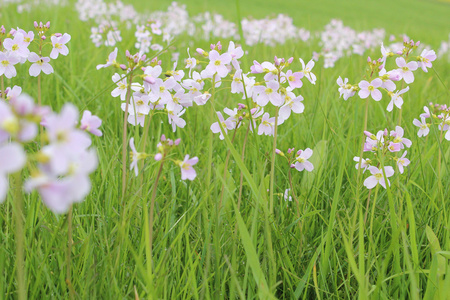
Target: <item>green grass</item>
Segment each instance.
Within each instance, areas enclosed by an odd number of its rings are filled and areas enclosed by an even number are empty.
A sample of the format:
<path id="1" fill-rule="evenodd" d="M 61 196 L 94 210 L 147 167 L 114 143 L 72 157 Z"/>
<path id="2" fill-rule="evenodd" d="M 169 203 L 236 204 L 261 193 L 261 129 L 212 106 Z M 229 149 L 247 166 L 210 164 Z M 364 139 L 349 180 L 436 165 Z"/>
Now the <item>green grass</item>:
<path id="1" fill-rule="evenodd" d="M 342 58 L 333 69 L 323 69 L 321 61 L 313 70 L 319 79 L 314 87 L 306 83 L 300 92 L 304 97 L 305 113 L 294 116 L 279 128 L 277 148 L 313 148 L 315 172 L 308 174 L 293 172 L 294 189 L 300 203 L 284 201 L 282 195 L 289 186 L 287 165 L 280 157 L 276 157 L 273 213 L 268 207 L 272 138 L 249 134 L 244 160 L 240 158 L 246 130 L 239 130 L 234 141 L 220 141 L 216 134 L 211 141 L 209 127 L 214 121 L 211 104 L 190 109 L 186 112 L 187 127 L 173 134 L 165 116 L 157 114 L 152 121 L 147 150 L 153 153 L 161 133 L 183 140 L 176 156 L 187 154 L 200 157 L 196 181 L 181 182 L 178 167 L 167 162 L 158 186 L 155 210 L 152 276 L 148 271 L 148 214 L 152 189 L 159 165 L 151 160 L 146 161 L 143 184 L 132 176 L 128 176 L 127 197 L 121 202 L 121 130 L 123 115 L 119 101 L 109 96 L 113 70 L 96 71 L 95 66 L 103 62 L 111 49 L 95 48 L 89 39 L 90 25 L 79 21 L 72 8 L 53 7 L 49 11 L 35 10 L 28 14 L 19 15 L 9 8 L 2 8 L 2 22 L 7 28 L 20 26 L 31 31 L 33 20 L 50 20 L 56 31 L 71 33 L 70 54 L 54 63 L 56 73 L 43 79 L 43 102 L 57 110 L 66 102 L 74 102 L 81 110 L 87 108 L 103 119 L 103 137 L 93 139 L 99 155 L 99 169 L 91 176 L 92 191 L 85 201 L 73 206 L 73 243 L 71 257 L 71 289 L 66 282 L 68 230 L 67 216 L 56 216 L 43 205 L 36 193 L 26 196 L 24 212 L 25 229 L 26 281 L 29 298 L 62 298 L 97 299 L 138 298 L 251 299 L 276 297 L 282 299 L 355 299 L 448 299 L 450 274 L 449 197 L 448 191 L 450 150 L 448 141 L 438 142 L 438 132 L 432 130 L 428 138 L 419 139 L 412 123 L 429 101 L 449 104 L 450 69 L 447 61 L 438 59 L 428 73 L 416 72 L 416 79 L 405 98 L 402 115 L 405 136 L 414 141 L 408 155 L 412 162 L 403 176 L 392 178 L 392 188 L 373 191 L 365 222 L 367 190 L 356 183 L 357 173 L 352 158 L 359 155 L 364 119 L 364 101 L 355 97 L 343 102 L 337 91 L 336 78 L 343 75 L 356 82 L 364 74 L 365 58 L 357 56 Z M 412 38 L 435 46 L 448 37 L 449 4 L 430 1 L 302 1 L 261 3 L 254 0 L 240 3 L 242 15 L 260 17 L 277 13 L 287 13 L 293 17 L 296 25 L 318 30 L 332 18 L 342 18 L 345 23 L 358 29 L 381 27 L 394 34 L 406 33 Z M 15 225 L 12 213 L 15 199 L 12 190 L 6 202 L 0 206 L 0 299 L 17 298 L 17 282 L 15 272 Z M 253 59 L 264 60 L 292 55 L 308 59 L 316 47 L 290 42 L 276 47 L 249 47 L 244 65 L 249 66 Z M 386 113 L 387 96 L 380 102 L 370 101 L 368 130 L 373 131 L 395 127 L 399 111 Z M 207 10 L 220 12 L 231 20 L 236 19 L 234 2 L 185 1 L 191 13 Z M 6 85 L 19 84 L 33 97 L 37 96 L 37 79 L 26 76 L 28 69 L 20 67 L 16 78 Z M 240 99 L 226 91 L 219 91 L 214 100 L 215 110 L 237 105 Z M 124 36 L 124 42 L 119 47 L 120 54 L 133 45 L 133 36 Z M 188 38 L 182 36 L 175 45 L 183 56 Z M 231 149 L 228 177 L 223 180 L 227 149 Z M 151 9 L 162 9 L 168 4 L 154 0 L 147 2 Z M 443 152 L 441 178 L 437 177 L 438 149 Z M 129 134 L 139 141 L 142 131 L 129 126 Z M 241 203 L 237 210 L 241 171 L 244 175 Z M 170 68 L 170 53 L 160 56 L 165 68 Z M 208 47 L 209 41 L 194 40 L 192 47 Z M 218 211 L 218 201 L 223 185 L 225 190 L 222 209 Z M 300 69 L 297 61 L 292 69 Z"/>

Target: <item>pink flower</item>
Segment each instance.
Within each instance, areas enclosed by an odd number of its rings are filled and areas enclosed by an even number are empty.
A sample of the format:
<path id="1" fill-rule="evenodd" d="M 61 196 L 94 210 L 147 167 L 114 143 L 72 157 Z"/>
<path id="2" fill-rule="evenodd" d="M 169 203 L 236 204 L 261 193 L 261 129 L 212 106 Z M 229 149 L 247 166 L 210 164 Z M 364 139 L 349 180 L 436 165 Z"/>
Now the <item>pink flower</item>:
<path id="1" fill-rule="evenodd" d="M 305 170 L 311 172 L 314 168 L 313 164 L 307 160 L 312 156 L 313 152 L 310 148 L 308 148 L 304 150 L 299 150 L 297 153 L 297 157 L 295 158 L 295 162 L 294 166 L 298 171 L 302 171 Z"/>
<path id="2" fill-rule="evenodd" d="M 259 105 L 261 106 L 265 106 L 270 101 L 273 105 L 277 106 L 281 106 L 283 104 L 283 100 L 278 92 L 279 87 L 279 83 L 274 80 L 270 80 L 272 81 L 267 82 L 267 86 L 255 86 L 253 90 L 256 94 L 256 98 L 255 102 Z"/>
<path id="3" fill-rule="evenodd" d="M 178 165 L 180 166 L 181 170 L 181 179 L 184 180 L 188 179 L 192 181 L 193 180 L 194 180 L 197 175 L 195 170 L 194 170 L 192 166 L 198 163 L 199 159 L 196 157 L 190 159 L 188 154 L 184 157 L 184 161 L 178 161 Z"/>
<path id="4" fill-rule="evenodd" d="M 98 129 L 101 125 L 102 121 L 98 116 L 92 115 L 91 111 L 85 110 L 83 114 L 82 118 L 80 122 L 81 124 L 80 129 L 87 131 L 97 136 L 102 136 L 102 132 Z"/>
<path id="5" fill-rule="evenodd" d="M 386 182 L 383 173 L 383 171 L 374 166 L 371 166 L 367 169 L 370 171 L 372 175 L 367 178 L 364 182 L 364 186 L 365 186 L 369 189 L 371 189 L 375 187 L 378 183 L 385 188 L 386 188 Z M 386 176 L 386 178 L 388 178 L 394 175 L 394 169 L 390 166 L 388 166 L 384 168 L 384 172 Z M 388 179 L 387 182 L 389 186 L 390 184 L 389 180 Z"/>
<path id="6" fill-rule="evenodd" d="M 382 83 L 382 79 L 376 78 L 369 83 L 369 82 L 364 80 L 359 83 L 360 90 L 357 94 L 363 99 L 367 98 L 369 95 L 376 101 L 380 101 L 382 97 L 382 94 L 377 88 L 381 87 Z"/>
<path id="7" fill-rule="evenodd" d="M 418 66 L 417 62 L 412 61 L 408 63 L 406 63 L 405 59 L 402 57 L 397 57 L 396 59 L 396 63 L 399 68 L 398 70 L 400 73 L 405 82 L 405 83 L 409 84 L 413 82 L 414 80 L 414 76 L 412 71 L 413 71 L 417 70 Z"/>
<path id="8" fill-rule="evenodd" d="M 65 56 L 68 55 L 69 51 L 66 45 L 65 44 L 69 42 L 71 38 L 70 34 L 65 33 L 61 36 L 57 37 L 58 36 L 53 36 L 52 35 L 51 40 L 53 47 L 53 48 L 50 54 L 50 58 L 55 59 L 57 59 L 58 55 L 60 54 Z"/>
<path id="9" fill-rule="evenodd" d="M 232 59 L 231 55 L 229 53 L 225 53 L 221 55 L 216 50 L 212 50 L 209 54 L 210 63 L 207 66 L 205 70 L 211 76 L 212 76 L 217 73 L 219 77 L 223 78 L 227 76 L 228 72 L 228 69 L 226 65 L 230 63 Z"/>
<path id="10" fill-rule="evenodd" d="M 403 104 L 403 98 L 400 96 L 409 90 L 409 86 L 407 86 L 407 87 L 399 91 L 395 92 L 396 93 L 391 92 L 387 93 L 391 96 L 391 100 L 387 107 L 387 111 L 392 111 L 394 105 L 400 109 L 402 109 L 401 108 Z"/>
<path id="11" fill-rule="evenodd" d="M 6 197 L 8 188 L 8 181 L 7 174 L 17 172 L 22 169 L 26 162 L 26 155 L 23 148 L 20 144 L 12 142 L 5 145 L 0 145 L 0 203 L 3 202 Z"/>
<path id="12" fill-rule="evenodd" d="M 16 76 L 17 74 L 16 70 L 14 66 L 15 64 L 19 63 L 20 59 L 16 56 L 15 55 L 8 52 L 7 53 L 1 52 L 0 53 L 0 76 L 5 75 L 6 78 L 11 78 Z"/>
<path id="13" fill-rule="evenodd" d="M 259 126 L 258 131 L 258 135 L 260 135 L 264 134 L 272 137 L 275 124 L 275 117 L 270 118 L 269 114 L 265 112 L 262 118 L 261 123 Z"/>
<path id="14" fill-rule="evenodd" d="M 134 143 L 134 138 L 131 138 L 129 142 L 130 148 L 131 148 L 130 157 L 132 161 L 130 165 L 130 170 L 133 170 L 134 168 L 135 176 L 138 176 L 138 161 L 144 158 L 145 158 L 146 154 L 137 152 Z"/>
<path id="15" fill-rule="evenodd" d="M 370 159 L 367 159 L 361 158 L 361 167 L 359 166 L 360 158 L 361 157 L 354 157 L 353 160 L 358 163 L 355 166 L 356 169 L 360 169 L 358 168 L 364 169 L 363 172 L 364 172 L 370 167 L 370 163 L 371 163 Z"/>
<path id="16" fill-rule="evenodd" d="M 286 78 L 291 88 L 301 88 L 303 84 L 301 80 L 302 77 L 303 79 L 304 73 L 300 72 L 296 72 L 294 73 L 290 70 L 288 70 L 285 75 Z"/>
<path id="17" fill-rule="evenodd" d="M 346 100 L 351 97 L 354 96 L 355 92 L 355 91 L 352 85 L 348 84 L 348 78 L 345 78 L 344 80 L 339 76 L 338 80 L 337 78 L 337 83 L 339 87 L 338 92 L 339 90 L 340 96 L 340 97 L 343 96 L 343 99 Z"/>
<path id="18" fill-rule="evenodd" d="M 30 53 L 30 52 L 28 48 L 29 43 L 24 42 L 24 36 L 21 32 L 17 32 L 14 37 L 14 39 L 8 38 L 5 39 L 3 43 L 4 48 L 9 51 L 12 54 L 26 59 Z"/>
<path id="19" fill-rule="evenodd" d="M 220 133 L 220 134 L 219 138 L 223 141 L 224 137 L 221 127 L 219 126 L 222 125 L 223 130 L 226 135 L 229 129 L 230 130 L 234 129 L 234 126 L 232 121 L 228 119 L 226 120 L 224 120 L 224 118 L 221 113 L 222 112 L 217 112 L 217 115 L 219 119 L 219 122 L 216 122 L 211 125 L 210 128 L 213 133 Z M 220 122 L 221 124 L 218 123 Z"/>
<path id="20" fill-rule="evenodd" d="M 410 164 L 410 160 L 406 158 L 405 157 L 407 153 L 407 151 L 405 151 L 403 155 L 397 160 L 397 165 L 401 174 L 403 174 L 404 170 L 404 167 L 409 165 Z"/>
<path id="21" fill-rule="evenodd" d="M 49 74 L 53 73 L 54 71 L 52 67 L 49 63 L 50 59 L 49 57 L 40 57 L 35 53 L 33 52 L 29 55 L 28 60 L 33 63 L 30 68 L 29 71 L 30 76 L 32 76 L 36 77 L 42 72 L 48 75 Z"/>
<path id="22" fill-rule="evenodd" d="M 428 72 L 427 68 L 431 68 L 432 66 L 432 61 L 436 60 L 437 57 L 436 56 L 435 51 L 431 50 L 428 50 L 424 49 L 418 59 L 418 65 L 424 72 Z"/>
<path id="23" fill-rule="evenodd" d="M 301 95 L 297 96 L 293 93 L 291 92 L 287 92 L 285 98 L 285 104 L 280 108 L 279 113 L 280 120 L 284 121 L 288 119 L 290 117 L 291 111 L 298 114 L 303 112 L 304 110 L 304 106 L 302 102 L 304 99 Z"/>
<path id="24" fill-rule="evenodd" d="M 418 127 L 420 128 L 418 132 L 418 136 L 420 137 L 428 135 L 428 134 L 430 130 L 426 121 L 424 117 L 421 117 L 421 121 L 417 120 L 419 119 L 414 119 L 413 124 Z"/>
<path id="25" fill-rule="evenodd" d="M 315 84 L 316 80 L 316 76 L 311 71 L 315 64 L 314 60 L 311 60 L 305 65 L 304 61 L 300 58 L 299 59 L 299 60 L 302 65 L 303 70 L 301 71 L 308 80 L 313 84 Z"/>
<path id="26" fill-rule="evenodd" d="M 403 137 L 404 133 L 404 131 L 402 127 L 398 126 L 397 125 L 395 131 L 391 131 L 390 135 L 394 137 L 394 143 L 401 143 L 401 147 L 403 150 L 404 146 L 405 146 L 409 148 L 412 144 L 411 140 L 408 139 Z"/>
<path id="27" fill-rule="evenodd" d="M 107 62 L 106 64 L 100 64 L 96 66 L 97 70 L 108 67 L 112 65 L 117 64 L 116 60 L 117 58 L 118 48 L 116 47 L 113 52 L 110 53 L 108 57 Z"/>

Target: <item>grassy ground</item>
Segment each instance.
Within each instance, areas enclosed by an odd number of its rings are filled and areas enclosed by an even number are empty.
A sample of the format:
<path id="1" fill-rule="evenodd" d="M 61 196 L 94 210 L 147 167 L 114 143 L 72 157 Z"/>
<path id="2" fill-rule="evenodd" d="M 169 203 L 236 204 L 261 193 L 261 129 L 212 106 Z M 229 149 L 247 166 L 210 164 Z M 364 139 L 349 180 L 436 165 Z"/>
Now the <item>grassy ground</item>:
<path id="1" fill-rule="evenodd" d="M 446 140 L 440 145 L 436 129 L 425 139 L 416 138 L 417 129 L 411 124 L 427 102 L 448 103 L 450 74 L 448 62 L 437 60 L 428 74 L 420 72 L 405 99 L 401 123 L 413 144 L 408 155 L 412 162 L 404 176 L 394 177 L 390 191 L 379 189 L 373 192 L 367 209 L 368 191 L 357 183 L 357 175 L 352 158 L 359 154 L 364 118 L 364 100 L 353 98 L 346 102 L 339 98 L 335 81 L 339 75 L 358 80 L 365 69 L 365 59 L 358 56 L 341 59 L 333 69 L 323 69 L 320 62 L 314 70 L 318 78 L 316 86 L 306 85 L 301 91 L 306 109 L 279 128 L 278 149 L 314 147 L 315 173 L 293 173 L 294 188 L 299 202 L 284 202 L 282 194 L 288 187 L 288 168 L 282 159 L 276 159 L 275 196 L 273 212 L 267 207 L 272 138 L 249 135 L 243 166 L 232 156 L 228 167 L 230 174 L 223 181 L 223 171 L 229 147 L 215 135 L 211 141 L 209 127 L 214 119 L 209 105 L 187 110 L 187 127 L 172 134 L 164 116 L 156 116 L 152 122 L 148 151 L 154 148 L 161 133 L 183 140 L 179 155 L 186 153 L 199 156 L 198 177 L 194 182 L 181 182 L 178 167 L 166 165 L 157 193 L 152 273 L 148 267 L 148 201 L 159 164 L 148 160 L 142 179 L 129 176 L 127 198 L 121 201 L 121 123 L 123 114 L 118 101 L 109 96 L 112 70 L 95 71 L 95 65 L 103 62 L 110 49 L 95 48 L 89 39 L 90 25 L 79 21 L 72 9 L 54 7 L 49 11 L 35 10 L 28 14 L 19 15 L 4 8 L 1 22 L 8 28 L 18 26 L 31 30 L 33 20 L 50 20 L 56 29 L 72 34 L 69 56 L 55 63 L 56 74 L 43 78 L 43 102 L 58 109 L 66 102 L 73 102 L 81 109 L 87 108 L 102 118 L 104 136 L 94 140 L 101 163 L 92 178 L 92 191 L 85 201 L 73 207 L 73 244 L 70 263 L 67 263 L 67 217 L 53 215 L 33 193 L 25 199 L 25 240 L 28 298 L 75 298 L 86 299 L 147 298 L 244 299 L 277 297 L 283 299 L 353 299 L 357 297 L 379 299 L 446 299 L 450 280 L 448 254 L 450 250 L 448 189 L 450 148 Z M 257 0 L 241 2 L 242 15 L 260 17 L 279 12 L 291 14 L 297 25 L 318 30 L 332 18 L 342 18 L 346 24 L 359 28 L 383 27 L 393 34 L 406 33 L 412 38 L 436 46 L 448 36 L 449 4 L 427 1 L 395 1 L 359 2 L 316 1 L 268 2 L 262 5 Z M 0 298 L 16 298 L 14 223 L 12 216 L 13 199 L 12 194 L 0 208 Z M 315 47 L 291 43 L 273 48 L 266 47 L 250 48 L 245 64 L 249 65 L 253 59 L 270 59 L 275 55 L 309 58 Z M 386 113 L 387 98 L 378 103 L 370 102 L 368 129 L 373 132 L 397 124 L 400 112 Z M 234 3 L 195 1 L 186 1 L 191 14 L 206 9 L 218 11 L 231 19 L 236 18 Z M 220 91 L 214 101 L 216 109 L 235 105 L 240 100 L 226 91 Z M 36 80 L 20 75 L 8 84 L 20 84 L 28 94 L 37 96 Z M 239 157 L 245 138 L 245 131 L 239 131 L 232 146 Z M 125 37 L 120 52 L 132 45 L 132 36 Z M 148 7 L 161 9 L 167 4 L 151 0 Z M 240 174 L 249 171 L 243 181 L 242 197 L 239 198 Z M 221 211 L 217 204 L 223 186 L 225 191 Z M 129 132 L 139 140 L 139 131 L 129 126 Z M 196 46 L 207 47 L 209 41 L 194 41 Z M 170 69 L 168 54 L 161 58 Z M 18 74 L 26 74 L 27 68 L 18 68 Z M 440 162 L 442 170 L 440 180 L 437 169 Z M 71 279 L 66 283 L 68 267 Z M 439 163 L 439 148 L 443 154 Z"/>

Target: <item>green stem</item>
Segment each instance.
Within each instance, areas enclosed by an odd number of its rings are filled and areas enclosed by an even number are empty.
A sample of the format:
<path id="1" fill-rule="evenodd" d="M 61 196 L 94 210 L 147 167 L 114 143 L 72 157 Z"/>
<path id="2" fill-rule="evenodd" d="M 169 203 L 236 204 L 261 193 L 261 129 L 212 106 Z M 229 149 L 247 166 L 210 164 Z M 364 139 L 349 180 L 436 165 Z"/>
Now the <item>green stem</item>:
<path id="1" fill-rule="evenodd" d="M 68 235 L 67 251 L 66 260 L 66 282 L 68 286 L 69 290 L 69 295 L 70 299 L 74 299 L 74 292 L 71 280 L 71 256 L 73 240 L 72 235 L 72 221 L 73 209 L 71 205 L 67 217 L 68 227 L 67 231 Z"/>
<path id="2" fill-rule="evenodd" d="M 128 117 L 129 103 L 131 96 L 131 87 L 132 83 L 133 75 L 131 72 L 130 75 L 129 82 L 127 88 L 126 103 L 123 124 L 122 149 L 122 200 L 124 205 L 124 200 L 126 191 L 127 171 L 127 148 L 128 150 L 127 143 L 127 122 Z"/>
<path id="3" fill-rule="evenodd" d="M 274 135 L 272 153 L 271 165 L 270 178 L 270 186 L 269 190 L 270 194 L 269 209 L 270 214 L 273 214 L 273 203 L 274 187 L 275 165 L 275 159 L 276 153 L 275 153 L 277 141 L 277 131 L 278 121 L 279 107 L 277 107 L 275 116 Z"/>
<path id="4" fill-rule="evenodd" d="M 14 206 L 16 234 L 16 259 L 18 291 L 18 299 L 23 300 L 27 298 L 26 284 L 24 264 L 24 241 L 23 206 L 22 181 L 22 175 L 20 171 L 14 174 L 15 189 Z"/>
<path id="5" fill-rule="evenodd" d="M 147 271 L 149 276 L 149 280 L 151 285 L 150 290 L 153 290 L 153 272 L 152 268 L 153 268 L 152 264 L 153 258 L 153 233 L 154 211 L 155 199 L 156 197 L 157 189 L 159 181 L 162 171 L 164 163 L 164 158 L 163 158 L 160 165 L 155 182 L 153 188 L 151 197 L 151 201 L 149 215 L 149 246 L 148 250 L 149 256 L 147 259 Z"/>
<path id="6" fill-rule="evenodd" d="M 231 153 L 229 149 L 227 152 L 227 154 L 223 175 L 223 182 L 220 196 L 219 205 L 218 209 L 219 213 L 222 206 L 223 195 L 224 195 L 225 184 L 227 172 L 229 160 Z M 238 123 L 235 128 L 231 142 L 233 143 L 236 135 L 239 124 L 240 123 Z M 223 131 L 222 134 L 225 134 Z"/>

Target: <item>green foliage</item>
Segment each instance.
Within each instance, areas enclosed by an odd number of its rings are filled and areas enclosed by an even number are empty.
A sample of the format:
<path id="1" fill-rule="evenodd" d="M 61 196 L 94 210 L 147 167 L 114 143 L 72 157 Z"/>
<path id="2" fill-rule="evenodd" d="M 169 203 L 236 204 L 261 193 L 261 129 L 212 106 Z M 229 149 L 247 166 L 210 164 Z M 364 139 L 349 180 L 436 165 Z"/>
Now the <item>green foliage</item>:
<path id="1" fill-rule="evenodd" d="M 163 116 L 154 116 L 147 144 L 152 150 L 163 132 L 170 138 L 181 138 L 180 155 L 187 153 L 200 158 L 195 182 L 182 182 L 176 165 L 164 168 L 156 196 L 152 276 L 147 271 L 148 217 L 150 195 L 159 165 L 148 159 L 143 169 L 143 181 L 130 175 L 125 202 L 121 200 L 121 130 L 123 115 L 119 101 L 110 96 L 112 70 L 96 71 L 95 66 L 104 61 L 111 49 L 95 48 L 89 38 L 91 24 L 80 22 L 71 7 L 55 7 L 48 11 L 37 9 L 28 14 L 18 14 L 11 8 L 2 9 L 2 22 L 7 28 L 19 26 L 31 31 L 33 20 L 51 21 L 54 28 L 72 35 L 69 55 L 54 63 L 55 75 L 43 77 L 43 102 L 57 110 L 66 102 L 72 102 L 81 109 L 88 109 L 103 119 L 103 138 L 93 138 L 99 157 L 99 167 L 92 177 L 92 190 L 86 200 L 73 208 L 73 236 L 70 289 L 66 281 L 67 217 L 52 214 L 34 193 L 25 197 L 24 213 L 26 285 L 29 299 L 44 298 L 115 299 L 119 298 L 210 299 L 238 298 L 323 299 L 361 298 L 406 299 L 417 297 L 429 299 L 449 299 L 450 209 L 448 183 L 449 142 L 438 143 L 439 133 L 432 133 L 426 138 L 418 139 L 412 121 L 429 101 L 449 104 L 450 70 L 448 61 L 438 59 L 428 73 L 418 72 L 403 105 L 402 122 L 406 136 L 414 142 L 408 156 L 412 162 L 400 179 L 395 175 L 389 192 L 381 188 L 371 194 L 356 182 L 357 174 L 352 158 L 359 155 L 364 115 L 364 101 L 355 97 L 345 101 L 339 98 L 335 81 L 339 75 L 356 79 L 363 74 L 366 58 L 357 56 L 342 58 L 333 69 L 323 69 L 321 61 L 316 65 L 317 85 L 301 88 L 306 112 L 292 117 L 279 128 L 278 148 L 314 149 L 315 172 L 307 175 L 293 170 L 293 184 L 298 201 L 286 202 L 282 195 L 289 186 L 288 175 L 289 166 L 280 157 L 276 158 L 273 215 L 268 212 L 268 194 L 272 138 L 249 134 L 245 155 L 240 159 L 246 129 L 239 130 L 233 143 L 229 138 L 221 142 L 216 134 L 210 141 L 210 105 L 196 107 L 186 112 L 187 128 L 173 133 Z M 390 33 L 406 33 L 412 38 L 437 47 L 448 35 L 449 4 L 430 1 L 315 1 L 265 2 L 250 0 L 240 2 L 241 15 L 260 17 L 281 12 L 291 14 L 297 26 L 320 30 L 331 18 L 342 18 L 346 24 L 361 29 L 384 27 Z M 0 207 L 0 299 L 16 298 L 14 217 L 13 212 L 14 190 Z M 248 47 L 247 66 L 255 59 L 263 60 L 292 55 L 309 59 L 315 46 L 290 42 L 273 48 L 264 46 Z M 368 130 L 374 131 L 395 126 L 399 112 L 386 113 L 387 97 L 380 102 L 370 101 Z M 233 1 L 185 1 L 192 14 L 205 10 L 217 11 L 232 20 L 237 17 Z M 24 91 L 37 98 L 36 79 L 27 77 L 27 67 L 18 67 L 19 76 L 5 84 L 22 86 Z M 214 102 L 216 111 L 242 100 L 224 90 L 217 92 Z M 120 55 L 133 46 L 133 34 L 123 31 L 124 42 L 119 46 Z M 183 55 L 190 39 L 181 36 L 173 47 Z M 163 9 L 167 2 L 138 0 L 153 9 Z M 191 46 L 207 48 L 210 42 L 193 39 Z M 143 130 L 130 127 L 129 134 L 139 140 Z M 161 55 L 164 67 L 171 68 L 169 53 Z M 222 180 L 228 149 L 230 153 L 227 177 Z M 217 209 L 222 186 L 225 190 L 223 208 Z M 442 153 L 440 182 L 438 175 L 438 150 Z M 242 173 L 242 195 L 238 197 Z M 299 69 L 300 65 L 297 60 L 291 67 Z M 375 58 L 379 52 L 368 53 Z"/>

